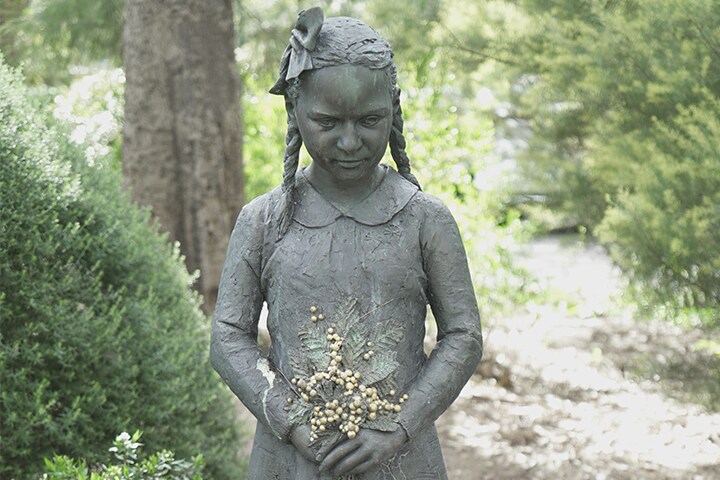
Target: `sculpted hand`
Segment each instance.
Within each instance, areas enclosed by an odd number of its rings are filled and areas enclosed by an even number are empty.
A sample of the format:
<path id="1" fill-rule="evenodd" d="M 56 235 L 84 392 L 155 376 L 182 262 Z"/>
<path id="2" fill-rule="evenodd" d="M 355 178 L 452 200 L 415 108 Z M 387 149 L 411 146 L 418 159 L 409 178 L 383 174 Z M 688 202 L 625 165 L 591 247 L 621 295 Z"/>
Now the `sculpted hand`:
<path id="1" fill-rule="evenodd" d="M 311 429 L 309 425 L 301 425 L 294 427 L 290 435 L 290 441 L 303 456 L 312 462 L 318 464 L 322 458 L 324 458 L 328 451 L 332 450 L 339 442 L 328 444 L 319 449 L 310 446 L 310 437 Z"/>
<path id="2" fill-rule="evenodd" d="M 316 463 L 315 454 L 309 445 L 310 441 L 310 434 L 311 430 L 309 425 L 300 425 L 293 428 L 290 435 L 290 439 L 292 443 L 301 454 L 306 458 L 310 460 L 314 463 Z"/>
<path id="3" fill-rule="evenodd" d="M 383 432 L 366 429 L 361 429 L 355 438 L 346 440 L 336 446 L 325 456 L 320 465 L 320 472 L 329 473 L 335 476 L 358 474 L 369 470 L 390 459 L 408 439 L 402 427 L 393 432 Z"/>

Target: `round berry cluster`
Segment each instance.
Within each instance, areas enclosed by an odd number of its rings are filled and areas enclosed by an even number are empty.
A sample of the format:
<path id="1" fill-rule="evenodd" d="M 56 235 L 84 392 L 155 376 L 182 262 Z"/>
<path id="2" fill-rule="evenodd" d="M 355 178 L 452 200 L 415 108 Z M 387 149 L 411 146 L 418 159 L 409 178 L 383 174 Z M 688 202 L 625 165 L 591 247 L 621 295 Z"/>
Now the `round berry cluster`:
<path id="1" fill-rule="evenodd" d="M 320 433 L 335 429 L 344 434 L 350 439 L 354 438 L 364 423 L 376 421 L 378 416 L 396 414 L 402 411 L 401 405 L 409 398 L 407 394 L 400 396 L 395 403 L 381 396 L 377 388 L 363 384 L 361 373 L 345 365 L 343 361 L 342 348 L 345 339 L 337 332 L 335 327 L 331 326 L 327 328 L 325 337 L 329 345 L 329 362 L 326 370 L 316 372 L 308 378 L 293 377 L 290 382 L 296 387 L 298 395 L 302 401 L 312 407 L 310 419 L 311 431 L 311 441 L 317 440 Z M 310 308 L 312 323 L 325 319 L 323 314 L 318 312 L 318 308 L 314 306 Z M 369 341 L 364 345 L 369 349 L 362 354 L 363 361 L 369 361 L 375 354 L 371 349 L 373 342 Z M 333 392 L 333 399 L 328 399 L 319 392 Z M 392 388 L 388 393 L 392 398 L 397 394 Z M 288 398 L 289 405 L 294 402 L 294 398 Z"/>

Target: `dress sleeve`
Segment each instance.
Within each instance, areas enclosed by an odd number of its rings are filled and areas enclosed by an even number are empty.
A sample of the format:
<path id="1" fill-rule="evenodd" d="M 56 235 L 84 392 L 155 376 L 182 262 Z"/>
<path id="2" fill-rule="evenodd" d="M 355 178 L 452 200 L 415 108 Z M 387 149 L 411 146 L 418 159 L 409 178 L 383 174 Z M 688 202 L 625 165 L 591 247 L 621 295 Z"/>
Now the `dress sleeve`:
<path id="1" fill-rule="evenodd" d="M 409 398 L 403 405 L 398 421 L 411 439 L 437 419 L 451 404 L 474 372 L 482 354 L 482 336 L 478 308 L 470 275 L 465 251 L 456 222 L 445 205 L 434 197 L 424 196 L 427 206 L 427 215 L 421 228 L 420 237 L 424 268 L 428 279 L 427 295 L 438 327 L 437 344 L 410 388 Z"/>
<path id="2" fill-rule="evenodd" d="M 261 263 L 266 222 L 257 203 L 253 202 L 242 209 L 232 233 L 221 278 L 212 330 L 210 356 L 212 365 L 234 393 L 259 421 L 263 423 L 281 440 L 287 442 L 291 428 L 285 410 L 287 399 L 293 395 L 287 382 L 261 352 L 257 343 L 258 323 L 263 301 L 260 283 Z"/>

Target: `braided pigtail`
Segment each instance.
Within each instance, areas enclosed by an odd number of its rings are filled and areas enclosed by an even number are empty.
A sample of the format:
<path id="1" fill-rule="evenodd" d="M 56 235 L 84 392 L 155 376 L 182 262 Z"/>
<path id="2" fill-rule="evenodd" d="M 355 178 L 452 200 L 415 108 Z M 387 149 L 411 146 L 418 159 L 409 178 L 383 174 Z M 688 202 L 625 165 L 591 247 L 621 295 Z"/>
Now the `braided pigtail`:
<path id="1" fill-rule="evenodd" d="M 299 162 L 299 157 L 302 140 L 293 111 L 288 107 L 286 143 L 284 158 L 283 180 L 282 187 L 282 210 L 278 227 L 278 241 L 287 233 L 292 221 L 296 201 L 295 198 L 295 178 Z"/>
<path id="2" fill-rule="evenodd" d="M 393 113 L 392 126 L 389 143 L 391 154 L 396 164 L 398 172 L 406 179 L 422 190 L 417 178 L 411 172 L 410 161 L 405 150 L 406 146 L 406 142 L 403 133 L 404 121 L 402 115 L 402 109 L 400 103 L 400 88 L 395 87 L 393 97 Z"/>

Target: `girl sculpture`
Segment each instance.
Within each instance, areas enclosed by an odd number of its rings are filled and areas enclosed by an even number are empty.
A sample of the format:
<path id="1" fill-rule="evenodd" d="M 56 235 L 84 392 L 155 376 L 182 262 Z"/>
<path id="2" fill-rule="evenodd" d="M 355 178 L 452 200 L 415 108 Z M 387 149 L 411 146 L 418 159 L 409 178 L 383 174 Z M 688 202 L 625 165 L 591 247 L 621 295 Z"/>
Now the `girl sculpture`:
<path id="1" fill-rule="evenodd" d="M 410 169 L 403 134 L 403 121 L 392 49 L 378 33 L 358 20 L 342 17 L 324 19 L 320 8 L 301 12 L 281 64 L 280 78 L 270 92 L 284 95 L 289 119 L 282 185 L 243 207 L 231 237 L 221 282 L 212 335 L 211 358 L 215 369 L 258 420 L 249 469 L 250 479 L 307 479 L 328 478 L 381 479 L 447 479 L 434 421 L 454 400 L 475 369 L 483 348 L 477 305 L 458 228 L 447 208 L 438 200 L 422 192 Z M 257 345 L 257 323 L 264 301 L 268 310 L 267 324 L 271 339 L 269 357 L 262 354 Z M 437 321 L 438 342 L 428 359 L 423 350 L 427 304 Z M 299 150 L 304 142 L 313 164 L 298 172 Z M 379 163 L 389 145 L 398 170 Z"/>

